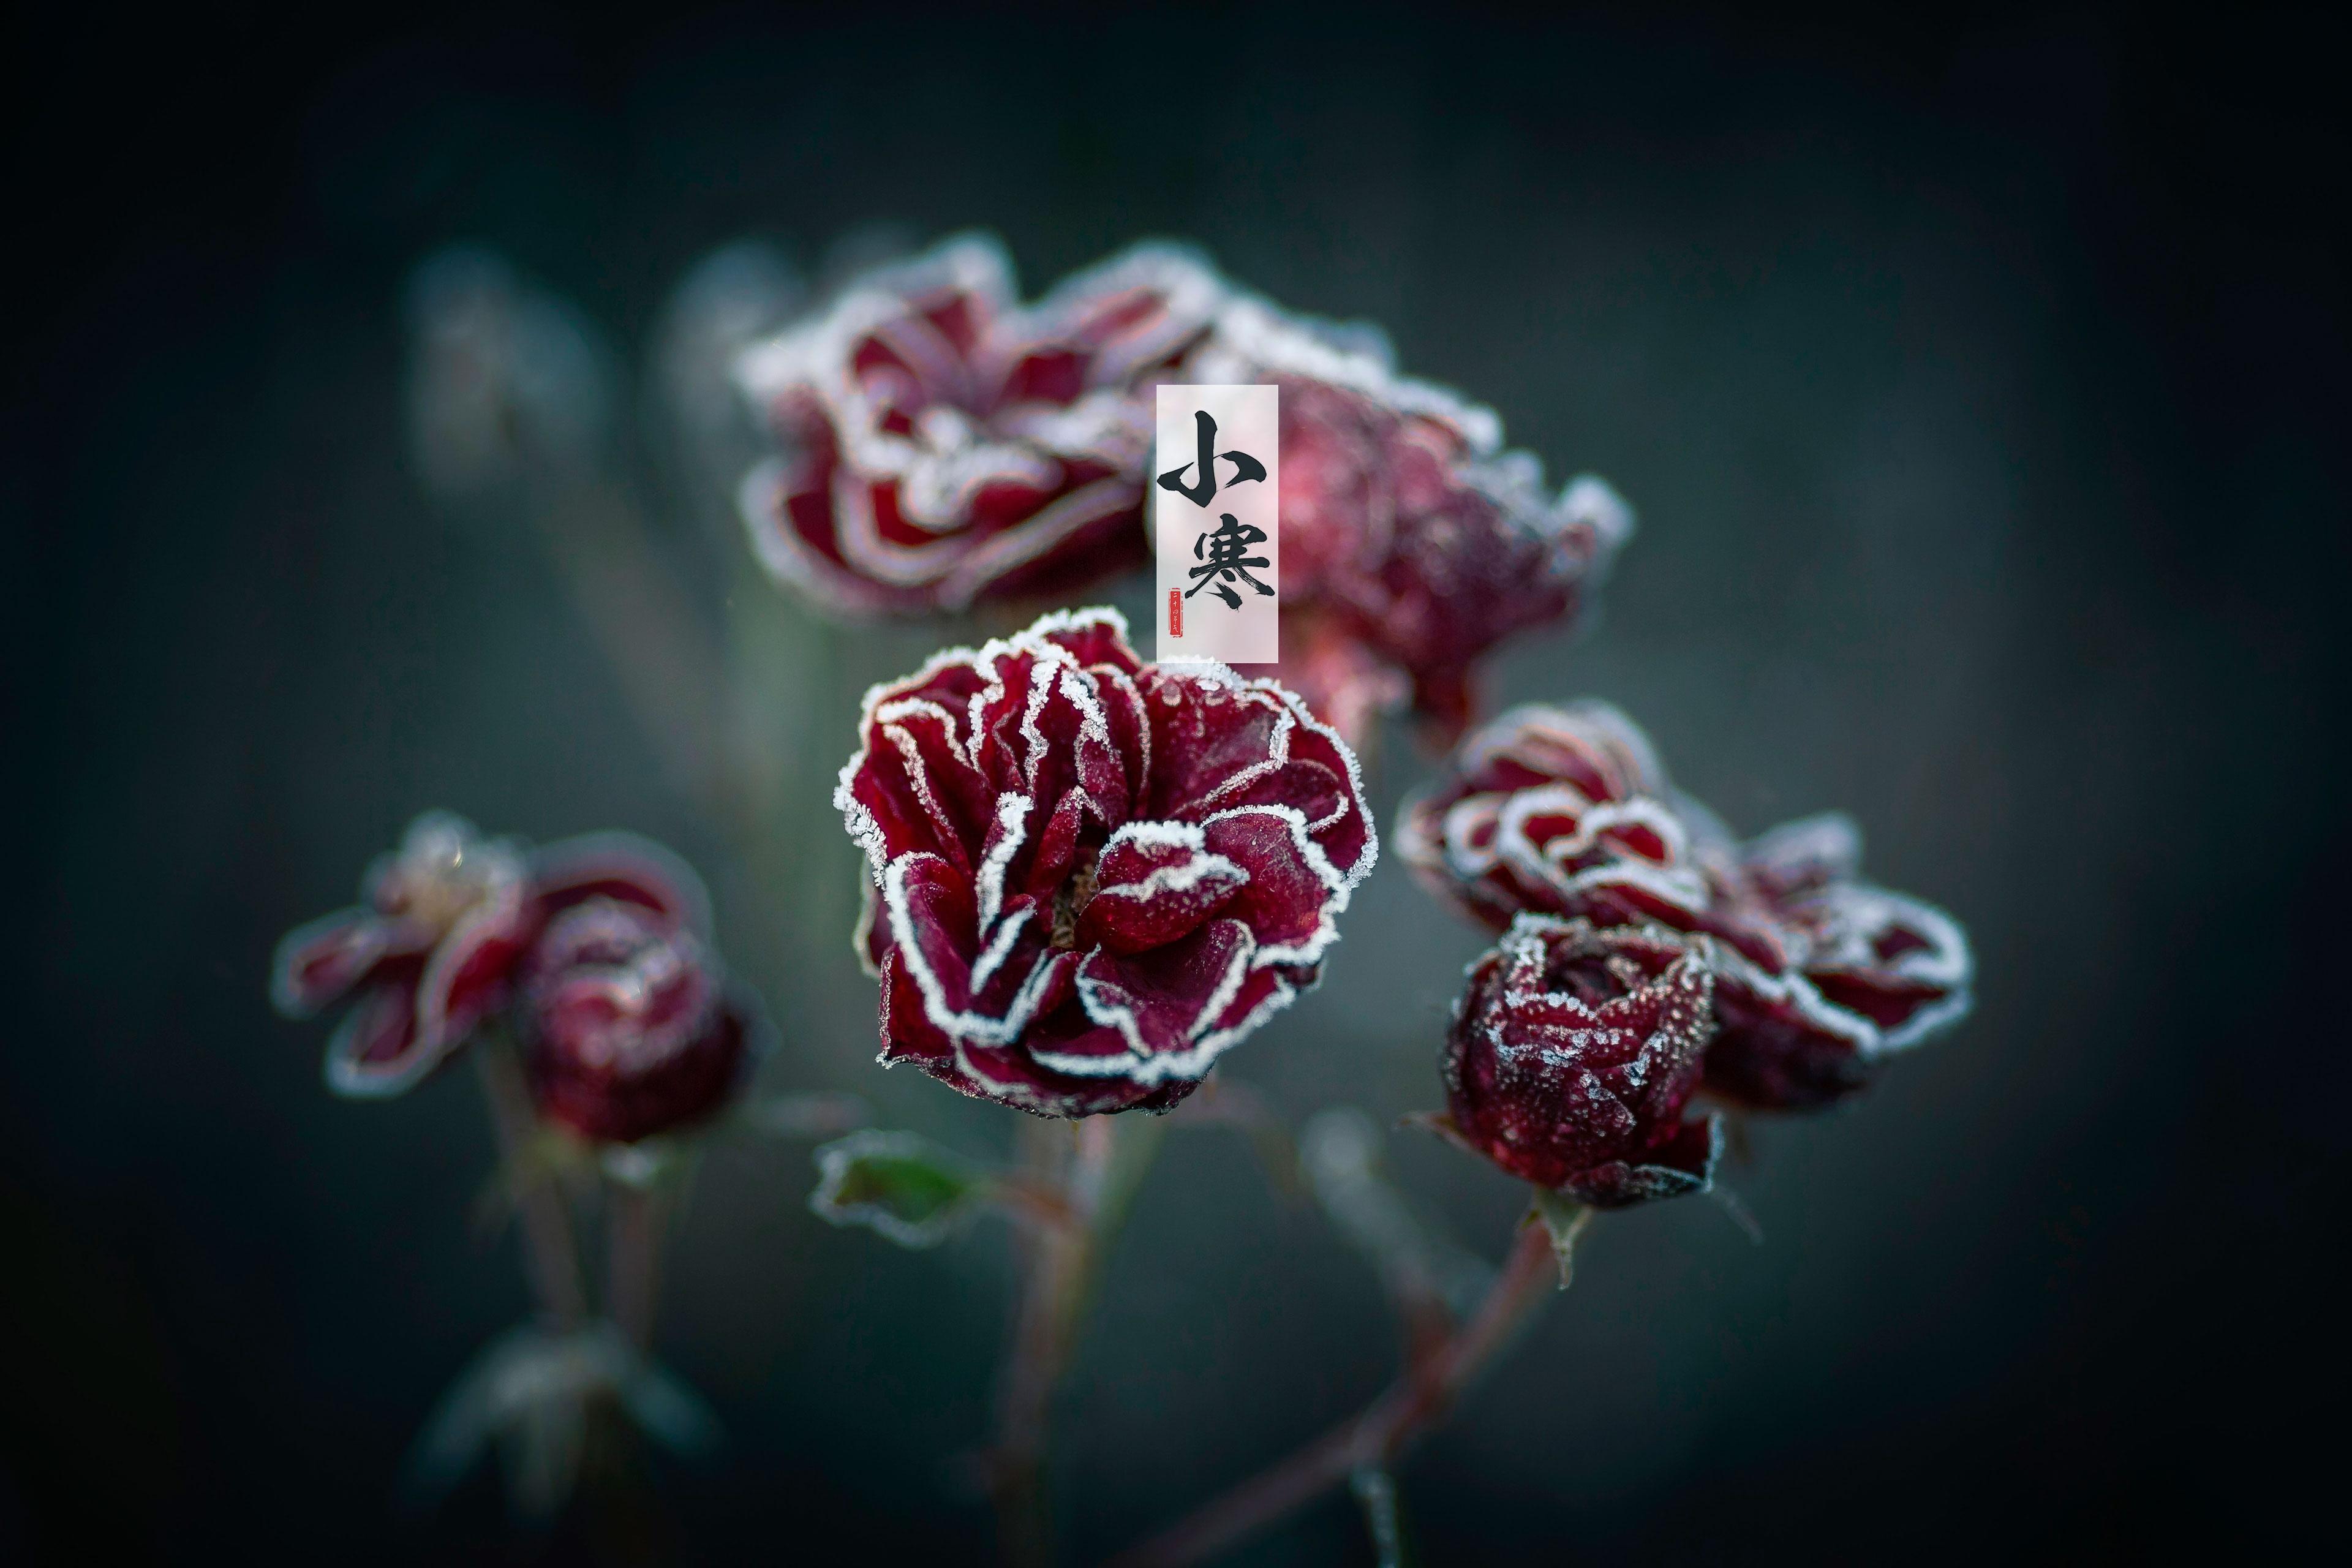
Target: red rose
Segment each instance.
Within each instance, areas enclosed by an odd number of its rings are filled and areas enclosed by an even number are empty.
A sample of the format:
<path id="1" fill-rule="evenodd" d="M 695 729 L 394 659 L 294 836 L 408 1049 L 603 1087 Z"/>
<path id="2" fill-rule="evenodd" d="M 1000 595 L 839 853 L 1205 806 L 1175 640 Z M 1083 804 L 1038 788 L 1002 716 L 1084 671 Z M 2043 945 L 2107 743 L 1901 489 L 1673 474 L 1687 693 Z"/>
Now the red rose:
<path id="1" fill-rule="evenodd" d="M 531 853 L 511 839 L 488 839 L 455 815 L 435 811 L 415 821 L 398 850 L 377 860 L 362 880 L 363 904 L 299 927 L 280 942 L 273 963 L 272 999 L 287 1016 L 306 1017 L 348 996 L 356 998 L 327 1048 L 326 1079 L 338 1094 L 370 1097 L 402 1093 L 450 1057 L 482 1021 L 507 1001 L 514 971 L 551 915 L 597 897 L 641 907 L 664 921 L 701 931 L 709 922 L 703 893 L 692 873 L 664 849 L 625 834 L 591 835 Z"/>
<path id="2" fill-rule="evenodd" d="M 715 960 L 694 931 L 640 905 L 599 897 L 556 914 L 533 944 L 520 973 L 520 1011 L 534 1095 L 542 1114 L 591 1140 L 626 1143 L 702 1121 L 719 1110 L 742 1083 L 751 1059 L 755 1024 L 748 1004 L 727 994 Z"/>
<path id="3" fill-rule="evenodd" d="M 1050 615 L 1012 639 L 940 654 L 915 675 L 866 694 L 859 750 L 844 770 L 835 802 L 867 856 L 876 890 L 860 944 L 881 975 L 882 1062 L 909 1061 L 958 1089 L 1048 1117 L 1173 1107 L 1222 1055 L 1317 980 L 1339 913 L 1378 852 L 1352 752 L 1284 689 L 1209 664 L 1154 667 L 1137 659 L 1117 612 L 1100 609 Z"/>
<path id="4" fill-rule="evenodd" d="M 1529 626 L 1571 618 L 1632 529 L 1631 512 L 1603 482 L 1580 478 L 1557 497 L 1544 490 L 1539 462 L 1528 453 L 1502 450 L 1499 418 L 1441 387 L 1397 375 L 1386 340 L 1375 331 L 1288 316 L 1261 300 L 1239 298 L 1219 312 L 1214 330 L 1184 365 L 1186 379 L 1213 383 L 1274 383 L 1280 387 L 1282 595 L 1286 611 L 1284 679 L 1297 685 L 1318 713 L 1342 721 L 1409 689 L 1412 706 L 1450 740 L 1472 716 L 1474 666 L 1504 637 Z M 1365 657 L 1339 660 L 1327 646 L 1333 637 L 1355 640 Z"/>
<path id="5" fill-rule="evenodd" d="M 1703 953 L 1660 928 L 1598 930 L 1587 921 L 1521 914 L 1495 948 L 1475 963 L 1449 1033 L 1443 1061 L 1452 1135 L 1515 1175 L 1601 1208 L 1706 1189 L 1720 1142 L 1715 1121 L 1685 1121 L 1709 1033 L 1711 973 Z"/>
<path id="6" fill-rule="evenodd" d="M 1968 1012 L 1972 963 L 1964 932 L 1938 909 L 1859 880 L 1860 835 L 1847 817 L 1832 815 L 1789 824 L 1742 847 L 1707 810 L 1673 788 L 1640 731 L 1613 707 L 1586 704 L 1515 709 L 1465 739 L 1438 785 L 1406 803 L 1398 829 L 1399 851 L 1424 884 L 1497 930 L 1521 910 L 1589 919 L 1600 926 L 1647 922 L 1714 936 L 1717 1034 L 1706 1059 L 1706 1088 L 1723 1098 L 1766 1109 L 1821 1104 L 1864 1085 L 1885 1058 L 1925 1039 Z"/>
<path id="7" fill-rule="evenodd" d="M 1144 244 L 1066 280 L 1034 308 L 1018 304 L 1008 261 L 994 241 L 968 236 L 857 279 L 829 310 L 744 356 L 740 379 L 765 406 L 792 456 L 751 476 L 742 497 L 754 544 L 770 570 L 827 606 L 851 613 L 958 611 L 982 599 L 1040 597 L 1074 590 L 1144 561 L 1143 483 L 1153 428 L 1150 388 L 1202 331 L 1224 290 L 1210 268 L 1176 247 Z"/>
<path id="8" fill-rule="evenodd" d="M 1972 957 L 1964 931 L 1948 915 L 1930 904 L 1860 881 L 1861 838 L 1857 826 L 1842 814 L 1827 814 L 1782 825 L 1737 850 L 1745 910 L 1737 919 L 1770 927 L 1778 935 L 1786 963 L 1779 973 L 1739 956 L 1738 983 L 1717 986 L 1718 1039 L 1708 1054 L 1706 1074 L 1708 1089 L 1726 1100 L 1766 1109 L 1819 1105 L 1867 1084 L 1880 1061 L 1957 1023 L 1971 1007 Z"/>

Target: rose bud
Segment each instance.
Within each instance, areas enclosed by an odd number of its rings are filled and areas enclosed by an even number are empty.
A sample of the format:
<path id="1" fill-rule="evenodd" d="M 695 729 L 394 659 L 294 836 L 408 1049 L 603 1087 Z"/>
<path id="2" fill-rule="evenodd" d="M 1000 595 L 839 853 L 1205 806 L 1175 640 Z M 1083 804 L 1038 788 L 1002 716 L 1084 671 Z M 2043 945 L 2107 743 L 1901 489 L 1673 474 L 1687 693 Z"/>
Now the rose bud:
<path id="1" fill-rule="evenodd" d="M 1443 1059 L 1452 1136 L 1515 1175 L 1599 1208 L 1706 1190 L 1720 1142 L 1716 1120 L 1685 1121 L 1712 1026 L 1711 973 L 1702 950 L 1657 927 L 1596 929 L 1590 922 L 1522 914 L 1494 948 L 1471 967 L 1467 990 L 1456 1007 Z"/>
<path id="2" fill-rule="evenodd" d="M 329 1042 L 325 1077 L 336 1093 L 363 1097 L 396 1095 L 431 1073 L 508 999 L 514 968 L 551 913 L 599 896 L 638 905 L 664 921 L 706 929 L 708 919 L 702 889 L 691 872 L 664 849 L 624 834 L 590 835 L 530 853 L 513 839 L 488 839 L 452 813 L 432 812 L 415 819 L 398 850 L 377 860 L 362 880 L 362 904 L 299 927 L 280 942 L 273 963 L 272 997 L 283 1015 L 302 1019 L 349 996 L 354 1003 Z"/>
<path id="3" fill-rule="evenodd" d="M 882 1062 L 908 1062 L 961 1091 L 1051 1118 L 1174 1107 L 1225 1052 L 1315 982 L 1350 893 L 1378 852 L 1352 752 L 1287 690 L 1212 664 L 1149 666 L 1137 659 L 1117 612 L 1100 609 L 1050 615 L 1012 639 L 940 654 L 915 675 L 866 694 L 859 750 L 844 770 L 835 802 L 867 857 L 874 884 L 859 945 L 880 974 Z"/>
<path id="4" fill-rule="evenodd" d="M 1238 299 L 1219 313 L 1214 331 L 1187 362 L 1185 379 L 1209 383 L 1275 383 L 1280 390 L 1283 679 L 1297 685 L 1318 714 L 1343 723 L 1402 692 L 1444 740 L 1457 735 L 1473 712 L 1472 674 L 1478 660 L 1507 636 L 1535 626 L 1570 621 L 1633 529 L 1630 510 L 1600 479 L 1580 478 L 1557 497 L 1544 490 L 1539 462 L 1528 453 L 1502 450 L 1500 419 L 1442 387 L 1397 375 L 1387 340 L 1376 330 L 1290 316 L 1256 299 Z M 1324 645 L 1336 635 L 1359 642 L 1366 657 L 1353 662 L 1334 658 Z"/>
<path id="5" fill-rule="evenodd" d="M 1868 1084 L 1886 1059 L 1955 1023 L 1969 1011 L 1972 961 L 1963 931 L 1938 909 L 1859 880 L 1860 835 L 1850 819 L 1833 814 L 1787 825 L 1743 846 L 1704 807 L 1674 789 L 1640 730 L 1612 706 L 1585 704 L 1514 709 L 1464 740 L 1439 784 L 1407 802 L 1398 825 L 1398 850 L 1425 886 L 1497 930 L 1522 910 L 1611 925 L 1647 921 L 1714 937 L 1715 1005 L 1720 1026 L 1706 1058 L 1705 1088 L 1717 1097 L 1761 1110 L 1822 1105 Z"/>
<path id="6" fill-rule="evenodd" d="M 695 932 L 639 905 L 598 897 L 554 916 L 521 964 L 520 1015 L 535 1099 L 542 1114 L 593 1141 L 628 1143 L 707 1120 L 724 1106 L 747 1079 L 757 1027 L 749 1002 L 728 995 L 718 963 Z"/>
<path id="7" fill-rule="evenodd" d="M 738 379 L 767 413 L 789 456 L 753 472 L 743 489 L 743 509 L 758 554 L 772 574 L 827 608 L 849 614 L 956 612 L 982 600 L 1057 596 L 1144 562 L 1144 473 L 1154 432 L 1150 386 L 1202 331 L 1224 289 L 1206 265 L 1169 246 L 1141 245 L 1066 281 L 1034 308 L 1018 304 L 1009 262 L 994 241 L 969 236 L 856 279 L 826 311 L 744 354 Z"/>

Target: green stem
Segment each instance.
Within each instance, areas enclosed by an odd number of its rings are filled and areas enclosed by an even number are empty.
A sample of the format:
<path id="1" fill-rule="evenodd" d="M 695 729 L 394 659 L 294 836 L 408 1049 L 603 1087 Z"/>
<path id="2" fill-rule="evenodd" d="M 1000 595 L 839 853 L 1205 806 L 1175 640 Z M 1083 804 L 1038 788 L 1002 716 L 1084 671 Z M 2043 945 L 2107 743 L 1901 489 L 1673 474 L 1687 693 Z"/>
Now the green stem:
<path id="1" fill-rule="evenodd" d="M 660 1284 L 660 1249 L 667 1206 L 660 1194 L 617 1181 L 607 1181 L 607 1315 L 632 1344 L 641 1351 L 650 1349 Z"/>
<path id="2" fill-rule="evenodd" d="M 538 1311 L 561 1331 L 577 1328 L 588 1314 L 572 1220 L 562 1194 L 550 1177 L 529 1169 L 529 1151 L 539 1124 L 516 1047 L 502 1031 L 489 1030 L 475 1042 L 472 1051 L 496 1135 L 501 1169 L 510 1184 L 525 1252 L 526 1267 Z"/>
<path id="3" fill-rule="evenodd" d="M 1052 1122 L 1028 1122 L 1023 1128 L 1024 1167 L 1030 1181 L 1062 1194 L 1078 1223 L 1034 1230 L 1023 1237 L 1024 1288 L 1001 1384 L 992 1469 L 1003 1557 L 1016 1568 L 1049 1568 L 1056 1552 L 1048 1468 L 1052 1410 L 1094 1293 L 1101 1255 L 1121 1222 L 1165 1131 L 1154 1118 L 1129 1129 L 1132 1117 L 1098 1116 L 1079 1120 L 1070 1132 Z"/>

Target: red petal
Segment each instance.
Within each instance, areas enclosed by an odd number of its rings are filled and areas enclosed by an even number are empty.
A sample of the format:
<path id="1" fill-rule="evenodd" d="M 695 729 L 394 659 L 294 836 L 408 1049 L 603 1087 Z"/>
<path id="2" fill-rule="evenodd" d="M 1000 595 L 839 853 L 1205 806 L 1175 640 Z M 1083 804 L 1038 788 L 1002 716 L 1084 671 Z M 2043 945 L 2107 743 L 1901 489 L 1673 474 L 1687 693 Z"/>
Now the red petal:
<path id="1" fill-rule="evenodd" d="M 545 915 L 595 898 L 604 898 L 644 908 L 705 938 L 710 931 L 709 903 L 700 879 L 683 859 L 661 845 L 630 833 L 614 831 L 578 836 L 546 847 L 532 857 L 532 887 Z"/>
<path id="2" fill-rule="evenodd" d="M 280 942 L 273 960 L 271 991 L 274 1005 L 288 1017 L 306 1018 L 365 983 L 390 960 L 416 955 L 425 946 L 414 928 L 361 908 L 338 912 L 299 927 Z"/>
<path id="3" fill-rule="evenodd" d="M 1202 830 L 1180 825 L 1137 824 L 1115 836 L 1099 858 L 1092 897 L 1079 917 L 1076 934 L 1080 947 L 1103 947 L 1117 954 L 1130 954 L 1181 939 L 1225 906 L 1248 879 L 1248 874 L 1234 862 L 1206 850 Z"/>
<path id="4" fill-rule="evenodd" d="M 519 887 L 495 887 L 443 940 L 427 962 L 416 992 L 416 1026 L 422 1046 L 432 1052 L 445 1051 L 461 1044 L 481 1020 L 503 1002 L 512 973 L 538 927 L 534 908 Z"/>
<path id="5" fill-rule="evenodd" d="M 326 1053 L 325 1068 L 328 1084 L 337 1094 L 357 1098 L 384 1097 L 401 1093 L 432 1071 L 448 1053 L 427 1046 L 417 1029 L 414 987 L 388 984 L 368 990 L 334 1032 Z"/>

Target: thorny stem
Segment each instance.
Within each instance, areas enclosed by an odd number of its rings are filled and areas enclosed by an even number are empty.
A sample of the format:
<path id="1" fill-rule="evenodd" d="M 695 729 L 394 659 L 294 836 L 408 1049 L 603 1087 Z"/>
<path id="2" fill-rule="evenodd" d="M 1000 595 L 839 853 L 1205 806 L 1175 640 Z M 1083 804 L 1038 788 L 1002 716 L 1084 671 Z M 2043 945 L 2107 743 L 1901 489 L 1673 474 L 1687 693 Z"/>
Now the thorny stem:
<path id="1" fill-rule="evenodd" d="M 1524 1225 L 1508 1258 L 1476 1311 L 1451 1337 L 1439 1344 L 1358 1415 L 1345 1421 L 1271 1468 L 1204 1505 L 1165 1531 L 1115 1559 L 1109 1568 L 1173 1568 L 1197 1563 L 1261 1530 L 1360 1473 L 1386 1471 L 1411 1442 L 1444 1417 L 1477 1374 L 1508 1344 L 1559 1275 L 1551 1237 L 1540 1222 Z"/>
<path id="2" fill-rule="evenodd" d="M 539 1312 L 562 1331 L 578 1327 L 588 1314 L 572 1222 L 562 1194 L 551 1179 L 527 1168 L 529 1147 L 537 1129 L 537 1120 L 515 1046 L 502 1032 L 486 1031 L 472 1049 L 497 1139 L 501 1167 L 509 1175 L 524 1244 L 527 1270 Z"/>
<path id="3" fill-rule="evenodd" d="M 1076 1223 L 1030 1229 L 1021 1238 L 1024 1287 L 1000 1386 L 992 1478 L 1003 1559 L 1016 1568 L 1048 1568 L 1055 1552 L 1052 1508 L 1046 1471 L 1053 1403 L 1067 1368 L 1094 1287 L 1098 1261 L 1155 1150 L 1161 1129 L 1154 1121 L 1123 1129 L 1118 1117 L 1083 1118 L 1068 1131 L 1052 1122 L 1026 1122 L 1022 1130 L 1024 1177 L 1044 1189 L 1062 1195 Z"/>

